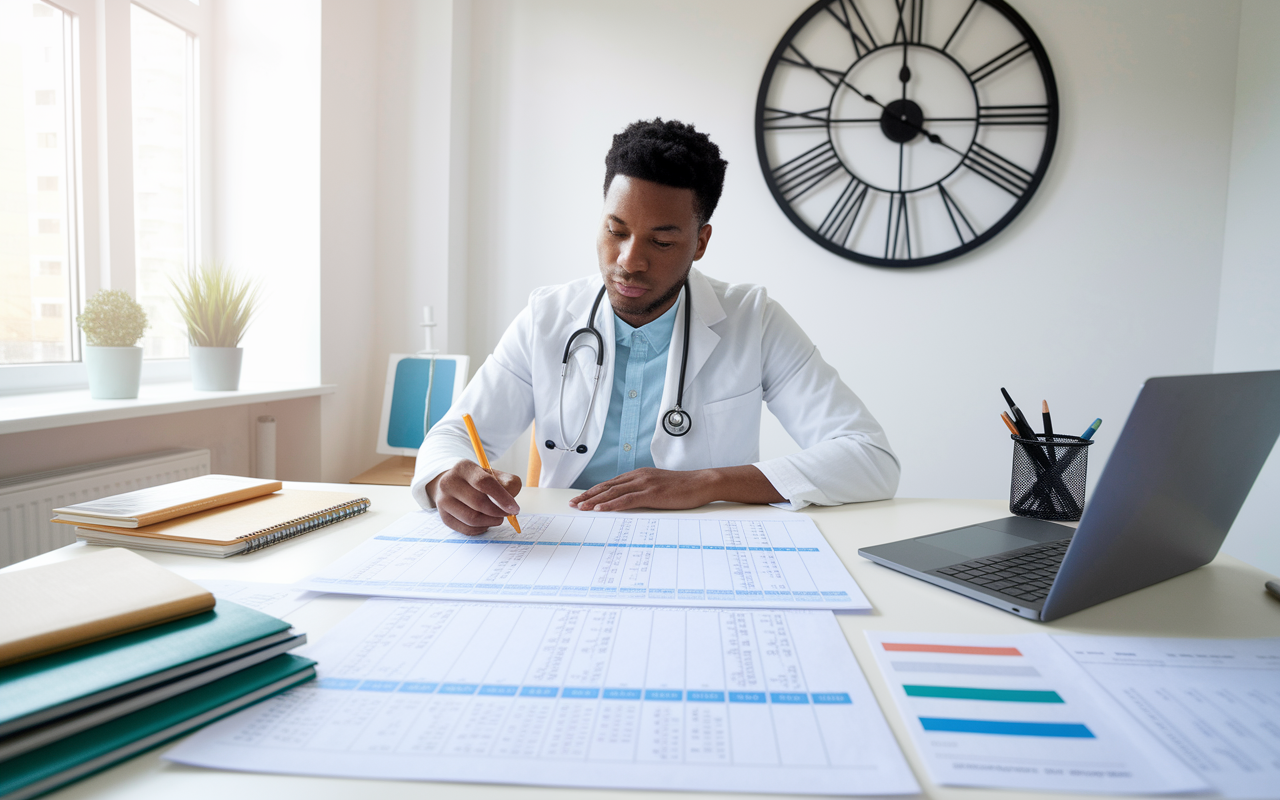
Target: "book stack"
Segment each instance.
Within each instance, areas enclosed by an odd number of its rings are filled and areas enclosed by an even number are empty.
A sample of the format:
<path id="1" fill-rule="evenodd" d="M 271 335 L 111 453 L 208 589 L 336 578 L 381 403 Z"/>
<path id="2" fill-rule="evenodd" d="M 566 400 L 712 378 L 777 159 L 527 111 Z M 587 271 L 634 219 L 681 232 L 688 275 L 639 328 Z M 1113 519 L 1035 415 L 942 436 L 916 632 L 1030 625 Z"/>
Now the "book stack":
<path id="1" fill-rule="evenodd" d="M 315 662 L 287 653 L 307 641 L 284 621 L 235 604 L 216 600 L 208 591 L 126 550 L 111 548 L 64 562 L 0 574 L 0 737 L 0 795 L 9 800 L 32 797 L 92 773 L 313 677 Z"/>
<path id="2" fill-rule="evenodd" d="M 77 538 L 85 543 L 204 556 L 222 557 L 254 551 L 364 512 L 369 506 L 369 499 L 342 492 L 283 490 L 281 482 L 223 475 L 207 475 L 56 509 L 53 522 L 75 526 Z"/>

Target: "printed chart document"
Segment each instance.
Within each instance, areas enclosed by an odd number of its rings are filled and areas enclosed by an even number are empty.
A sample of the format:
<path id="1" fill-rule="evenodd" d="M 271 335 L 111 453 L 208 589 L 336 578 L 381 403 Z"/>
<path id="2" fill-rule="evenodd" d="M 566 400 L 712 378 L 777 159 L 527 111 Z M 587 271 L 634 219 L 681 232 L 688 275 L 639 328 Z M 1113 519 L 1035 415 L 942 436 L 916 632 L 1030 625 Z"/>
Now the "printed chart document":
<path id="1" fill-rule="evenodd" d="M 412 512 L 299 586 L 321 592 L 452 600 L 462 595 L 475 599 L 702 607 L 812 608 L 867 612 L 872 606 L 809 517 L 770 510 L 754 519 L 589 513 L 520 516 L 521 534 L 506 524 L 474 538 L 448 529 L 434 510 Z"/>
<path id="2" fill-rule="evenodd" d="M 1228 798 L 1274 798 L 1280 795 L 1280 639 L 1224 640 L 1059 636 L 1053 637 L 1082 668 L 1156 737 L 1203 777 L 1222 796 Z"/>
<path id="3" fill-rule="evenodd" d="M 1121 794 L 1203 791 L 1210 787 L 1133 719 L 1047 634 L 1012 636 L 868 632 L 867 637 L 919 753 L 936 784 L 946 785 Z"/>
<path id="4" fill-rule="evenodd" d="M 919 789 L 831 611 L 704 609 L 427 601 L 375 597 L 305 652 L 320 663 L 320 681 L 297 688 L 207 728 L 167 753 L 168 760 L 205 767 L 314 775 L 640 789 L 748 791 L 799 794 L 900 794 Z"/>

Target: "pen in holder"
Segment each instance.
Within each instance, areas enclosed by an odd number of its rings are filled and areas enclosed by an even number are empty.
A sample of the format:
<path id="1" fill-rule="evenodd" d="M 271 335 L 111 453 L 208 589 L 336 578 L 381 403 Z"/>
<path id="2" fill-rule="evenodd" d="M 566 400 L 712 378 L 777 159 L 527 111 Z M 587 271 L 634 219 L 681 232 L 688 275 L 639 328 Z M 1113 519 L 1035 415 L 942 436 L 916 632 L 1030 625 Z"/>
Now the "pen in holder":
<path id="1" fill-rule="evenodd" d="M 1080 437 L 1056 434 L 1051 436 L 1039 435 L 1035 440 L 1014 436 L 1009 437 L 1014 441 L 1010 498 L 1010 512 L 1016 515 L 1048 520 L 1067 521 L 1078 521 L 1083 511 L 1087 473 L 1088 448 L 1093 442 Z"/>

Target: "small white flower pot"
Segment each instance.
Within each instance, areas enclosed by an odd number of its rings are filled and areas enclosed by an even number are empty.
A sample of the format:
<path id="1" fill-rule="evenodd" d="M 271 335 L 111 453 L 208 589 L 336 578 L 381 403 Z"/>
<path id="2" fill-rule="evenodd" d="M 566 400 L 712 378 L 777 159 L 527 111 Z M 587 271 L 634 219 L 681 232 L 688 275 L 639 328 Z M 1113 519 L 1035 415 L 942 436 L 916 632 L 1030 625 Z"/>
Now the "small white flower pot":
<path id="1" fill-rule="evenodd" d="M 189 348 L 194 390 L 209 391 L 234 391 L 238 390 L 243 354 L 243 347 L 206 347 L 193 346 Z"/>
<path id="2" fill-rule="evenodd" d="M 107 347 L 86 345 L 84 349 L 84 360 L 87 370 L 91 399 L 131 399 L 138 398 L 143 352 L 141 347 Z"/>

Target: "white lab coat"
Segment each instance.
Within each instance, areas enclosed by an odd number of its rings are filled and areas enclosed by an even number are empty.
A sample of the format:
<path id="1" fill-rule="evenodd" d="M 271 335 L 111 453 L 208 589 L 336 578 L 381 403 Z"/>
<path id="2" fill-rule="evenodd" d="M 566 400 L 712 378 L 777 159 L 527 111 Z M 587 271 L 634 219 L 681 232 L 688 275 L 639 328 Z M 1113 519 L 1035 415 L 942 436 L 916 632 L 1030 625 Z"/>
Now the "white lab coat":
<path id="1" fill-rule="evenodd" d="M 755 464 L 794 508 L 886 499 L 895 493 L 901 471 L 882 428 L 790 316 L 757 285 L 732 285 L 707 278 L 694 268 L 688 278 L 693 308 L 683 407 L 691 414 L 691 431 L 683 437 L 671 437 L 661 427 L 661 416 L 676 403 L 685 308 L 682 302 L 675 321 L 658 420 L 651 442 L 651 454 L 658 469 L 687 470 Z M 595 364 L 590 349 L 575 353 L 564 390 L 564 432 L 559 421 L 561 358 L 570 333 L 584 326 L 602 281 L 598 275 L 562 285 L 537 289 L 445 417 L 432 428 L 419 452 L 411 492 L 422 508 L 432 507 L 424 486 L 461 460 L 476 458 L 460 415 L 472 415 L 490 459 L 505 451 L 535 418 L 542 463 L 540 486 L 570 488 L 599 446 L 618 446 L 600 442 L 613 389 L 614 314 L 606 296 L 595 321 L 606 347 L 603 369 L 581 442 L 589 447 L 587 454 L 545 449 L 546 439 L 569 445 L 589 410 Z M 803 450 L 791 456 L 759 461 L 761 399 Z M 584 334 L 575 344 L 595 341 Z"/>

